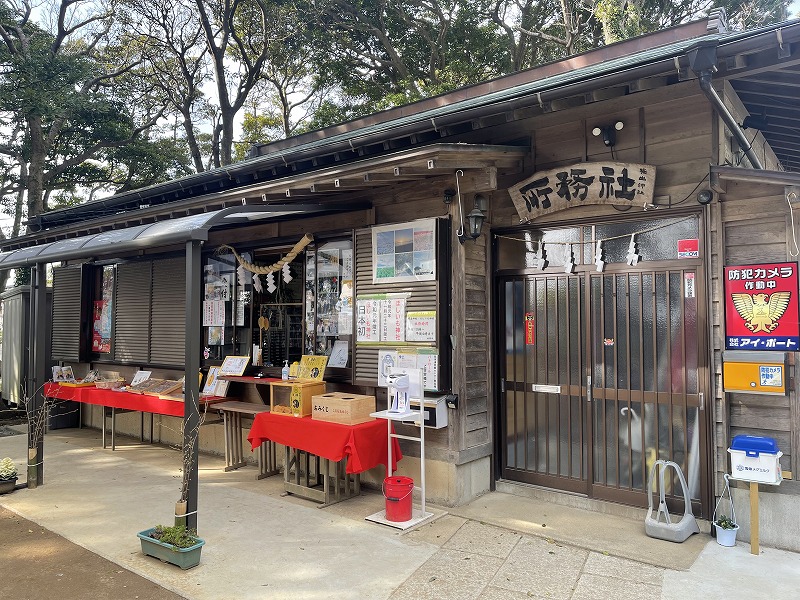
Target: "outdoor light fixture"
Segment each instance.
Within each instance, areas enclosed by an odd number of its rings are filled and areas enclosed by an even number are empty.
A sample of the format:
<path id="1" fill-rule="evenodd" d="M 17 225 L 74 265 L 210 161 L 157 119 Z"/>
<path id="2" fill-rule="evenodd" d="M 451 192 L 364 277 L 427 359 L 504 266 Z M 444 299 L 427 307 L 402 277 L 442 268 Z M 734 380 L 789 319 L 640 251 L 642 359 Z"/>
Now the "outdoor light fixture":
<path id="1" fill-rule="evenodd" d="M 616 121 L 613 125 L 603 126 L 597 126 L 592 130 L 592 134 L 596 137 L 602 136 L 602 139 L 605 146 L 612 147 L 616 144 L 616 131 L 623 130 L 624 124 L 622 121 Z"/>
<path id="2" fill-rule="evenodd" d="M 468 228 L 468 232 L 463 232 L 463 222 L 461 229 L 462 233 L 458 237 L 459 241 L 463 244 L 467 238 L 476 239 L 480 236 L 483 224 L 486 218 L 480 207 L 480 202 L 485 199 L 479 193 L 475 198 L 474 206 L 472 210 L 467 216 Z"/>
<path id="3" fill-rule="evenodd" d="M 456 194 L 456 191 L 450 188 L 448 188 L 443 191 L 443 200 L 445 204 L 451 204 Z"/>

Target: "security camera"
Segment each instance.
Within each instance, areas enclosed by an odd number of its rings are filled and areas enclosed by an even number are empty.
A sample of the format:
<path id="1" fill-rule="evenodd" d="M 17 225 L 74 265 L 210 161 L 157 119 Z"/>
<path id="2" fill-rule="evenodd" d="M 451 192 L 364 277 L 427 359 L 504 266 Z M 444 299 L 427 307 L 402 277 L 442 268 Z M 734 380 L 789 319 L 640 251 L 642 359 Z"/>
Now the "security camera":
<path id="1" fill-rule="evenodd" d="M 697 196 L 697 200 L 699 204 L 703 205 L 707 205 L 711 203 L 713 199 L 713 191 L 705 189 L 698 192 Z"/>

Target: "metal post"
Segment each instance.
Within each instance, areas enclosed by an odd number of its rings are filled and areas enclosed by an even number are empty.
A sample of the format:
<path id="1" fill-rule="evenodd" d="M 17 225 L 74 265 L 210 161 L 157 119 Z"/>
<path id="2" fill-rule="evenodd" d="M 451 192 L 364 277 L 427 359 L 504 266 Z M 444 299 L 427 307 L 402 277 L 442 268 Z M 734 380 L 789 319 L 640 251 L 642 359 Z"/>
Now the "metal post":
<path id="1" fill-rule="evenodd" d="M 198 476 L 199 401 L 200 344 L 201 332 L 201 241 L 191 240 L 186 243 L 186 280 L 185 301 L 186 305 L 185 324 L 185 386 L 183 456 L 189 458 L 189 464 L 184 464 L 184 477 L 188 477 L 188 492 L 186 510 L 188 528 L 197 529 Z"/>
<path id="2" fill-rule="evenodd" d="M 47 379 L 46 351 L 47 339 L 46 333 L 48 320 L 46 298 L 46 265 L 41 263 L 32 268 L 31 285 L 29 335 L 29 365 L 27 383 L 27 395 L 26 409 L 28 421 L 28 487 L 32 489 L 43 484 L 43 439 L 48 417 L 45 413 L 44 385 Z"/>

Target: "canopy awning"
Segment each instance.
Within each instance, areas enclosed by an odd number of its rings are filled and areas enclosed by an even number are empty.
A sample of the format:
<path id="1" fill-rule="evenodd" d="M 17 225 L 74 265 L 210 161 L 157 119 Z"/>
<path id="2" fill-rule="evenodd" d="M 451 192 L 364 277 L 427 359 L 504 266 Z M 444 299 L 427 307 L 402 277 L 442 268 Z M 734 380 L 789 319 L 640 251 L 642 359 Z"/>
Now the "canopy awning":
<path id="1" fill-rule="evenodd" d="M 209 229 L 257 220 L 272 220 L 280 218 L 329 212 L 338 212 L 363 208 L 366 204 L 326 205 L 314 203 L 230 207 L 221 210 L 165 220 L 152 223 L 104 231 L 97 233 L 14 250 L 0 254 L 0 270 L 36 264 L 88 258 L 118 256 L 131 251 L 183 243 L 192 240 L 207 241 Z"/>

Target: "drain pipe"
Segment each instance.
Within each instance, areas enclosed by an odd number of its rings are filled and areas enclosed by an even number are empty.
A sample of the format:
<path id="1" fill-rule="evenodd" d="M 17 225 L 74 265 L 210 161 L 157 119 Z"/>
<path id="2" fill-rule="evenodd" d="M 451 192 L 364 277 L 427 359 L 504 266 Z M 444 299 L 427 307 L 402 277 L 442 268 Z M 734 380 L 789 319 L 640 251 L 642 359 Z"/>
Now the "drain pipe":
<path id="1" fill-rule="evenodd" d="M 718 41 L 713 40 L 700 43 L 687 53 L 690 63 L 690 68 L 698 75 L 700 88 L 712 104 L 728 128 L 733 134 L 746 155 L 750 161 L 753 168 L 763 170 L 763 165 L 753 149 L 744 132 L 712 86 L 713 73 L 717 71 L 717 51 Z"/>

